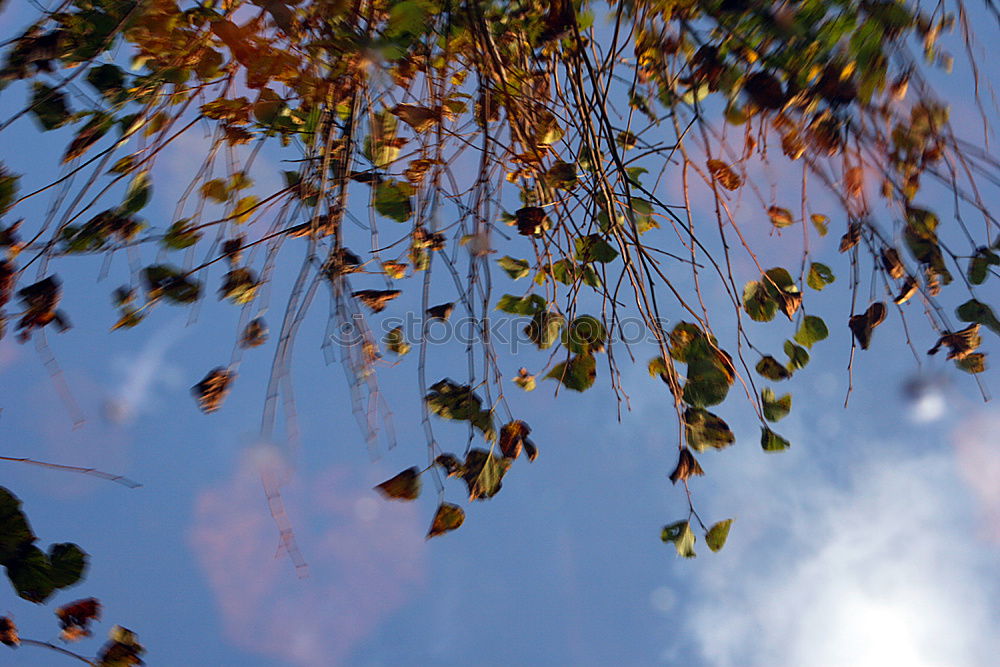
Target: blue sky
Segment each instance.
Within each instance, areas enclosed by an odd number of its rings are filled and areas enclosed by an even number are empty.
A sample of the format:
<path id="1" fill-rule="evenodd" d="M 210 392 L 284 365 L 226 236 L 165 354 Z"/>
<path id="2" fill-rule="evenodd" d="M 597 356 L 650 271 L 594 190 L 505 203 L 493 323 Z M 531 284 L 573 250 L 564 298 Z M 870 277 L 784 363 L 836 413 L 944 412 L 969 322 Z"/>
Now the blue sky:
<path id="1" fill-rule="evenodd" d="M 431 491 L 410 505 L 384 502 L 370 487 L 424 458 L 414 356 L 380 372 L 399 442 L 373 460 L 351 413 L 344 373 L 321 352 L 327 313 L 324 297 L 306 320 L 296 348 L 294 379 L 302 445 L 292 452 L 282 440 L 262 442 L 257 434 L 273 345 L 247 352 L 234 390 L 219 414 L 200 415 L 188 390 L 210 368 L 228 363 L 238 328 L 239 309 L 208 297 L 193 322 L 187 310 L 163 306 L 135 330 L 107 332 L 115 317 L 108 296 L 128 267 L 119 256 L 95 292 L 102 264 L 90 257 L 57 264 L 74 330 L 48 338 L 87 422 L 77 429 L 31 344 L 0 340 L 0 453 L 124 473 L 144 485 L 135 490 L 91 478 L 5 463 L 0 482 L 20 496 L 41 542 L 75 541 L 92 555 L 87 581 L 35 608 L 0 585 L 0 613 L 12 613 L 24 637 L 55 640 L 54 606 L 83 597 L 98 596 L 105 606 L 97 637 L 76 647 L 92 655 L 103 633 L 116 622 L 138 632 L 151 665 L 295 666 L 304 665 L 844 665 L 985 666 L 1000 653 L 1000 560 L 995 556 L 1000 538 L 1000 416 L 993 403 L 984 403 L 973 381 L 936 356 L 917 368 L 895 316 L 877 330 L 872 348 L 857 358 L 850 408 L 842 409 L 847 380 L 849 298 L 842 289 L 812 295 L 811 307 L 831 324 L 831 337 L 815 347 L 812 363 L 788 383 L 796 403 L 777 430 L 793 442 L 792 450 L 771 456 L 759 450 L 759 424 L 736 393 L 718 411 L 736 431 L 735 447 L 699 458 L 708 475 L 691 483 L 705 521 L 736 518 L 726 549 L 713 555 L 699 538 L 697 560 L 684 560 L 658 539 L 661 525 L 686 516 L 684 496 L 667 478 L 677 454 L 670 396 L 644 369 L 649 349 L 639 346 L 638 363 L 624 378 L 633 409 L 618 424 L 613 395 L 603 381 L 586 394 L 554 393 L 551 380 L 532 393 L 510 392 L 516 415 L 530 423 L 542 454 L 533 464 L 518 460 L 497 498 L 470 506 L 461 531 L 428 542 L 423 539 L 437 499 Z M 71 130 L 43 136 L 25 118 L 0 135 L 0 159 L 31 187 L 52 175 L 37 165 L 58 156 Z M 277 536 L 260 487 L 259 470 L 289 472 L 284 497 L 310 572 L 304 580 L 276 553 Z M 164 154 L 150 215 L 168 216 L 190 173 L 196 139 Z M 430 378 L 463 377 L 464 362 L 451 346 L 430 349 Z M 270 298 L 279 305 L 290 288 L 302 249 L 286 246 Z M 3 663 L 20 667 L 62 664 L 46 650 L 2 648 Z M 846 261 L 835 254 L 836 230 L 818 250 L 846 280 Z M 544 354 L 502 357 L 511 376 L 520 365 L 540 369 Z M 3 32 L 23 22 L 27 8 L 13 3 L 0 16 Z M 0 117 L 5 118 L 23 102 L 14 86 L 0 94 Z M 438 423 L 437 434 L 464 449 L 464 430 Z M 773 261 L 798 256 L 792 239 L 772 244 Z M 916 378 L 923 388 L 917 401 L 905 398 L 902 384 Z M 498 277 L 496 295 L 522 288 Z M 932 347 L 931 333 L 922 330 L 918 351 Z M 997 350 L 994 334 L 984 332 L 984 349 Z M 456 502 L 462 490 L 450 486 L 446 498 Z M 267 317 L 277 326 L 277 307 Z"/>

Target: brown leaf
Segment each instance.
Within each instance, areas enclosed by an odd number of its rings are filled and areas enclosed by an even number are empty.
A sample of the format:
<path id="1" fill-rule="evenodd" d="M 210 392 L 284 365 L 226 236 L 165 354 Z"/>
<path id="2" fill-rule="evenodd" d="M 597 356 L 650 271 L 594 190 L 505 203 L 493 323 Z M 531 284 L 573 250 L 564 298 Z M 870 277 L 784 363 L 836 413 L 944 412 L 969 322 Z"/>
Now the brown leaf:
<path id="1" fill-rule="evenodd" d="M 861 236 L 861 227 L 860 223 L 854 222 L 850 224 L 848 232 L 841 238 L 839 249 L 839 252 L 843 253 L 855 247 L 860 242 Z"/>
<path id="2" fill-rule="evenodd" d="M 790 211 L 784 208 L 776 206 L 769 207 L 767 212 L 772 224 L 778 228 L 785 228 L 795 223 L 794 219 Z"/>
<path id="3" fill-rule="evenodd" d="M 728 190 L 735 190 L 742 186 L 742 180 L 739 175 L 734 172 L 731 167 L 721 160 L 712 159 L 707 161 L 707 166 L 713 178 Z"/>
<path id="4" fill-rule="evenodd" d="M 393 499 L 407 501 L 415 500 L 419 495 L 421 487 L 420 471 L 416 466 L 405 470 L 388 480 L 373 488 L 388 499 Z"/>
<path id="5" fill-rule="evenodd" d="M 248 323 L 241 335 L 240 342 L 240 347 L 245 349 L 255 347 L 262 345 L 267 341 L 269 332 L 266 322 L 263 318 L 255 318 Z"/>
<path id="6" fill-rule="evenodd" d="M 515 213 L 515 221 L 520 234 L 526 236 L 539 236 L 543 232 L 545 221 L 545 212 L 541 207 L 533 206 L 519 208 Z"/>
<path id="7" fill-rule="evenodd" d="M 862 349 L 868 349 L 874 328 L 883 322 L 887 314 L 887 310 L 885 304 L 881 302 L 876 302 L 870 306 L 864 314 L 852 316 L 849 320 L 849 327 L 860 345 Z"/>
<path id="8" fill-rule="evenodd" d="M 802 294 L 799 292 L 787 292 L 783 290 L 777 290 L 779 309 L 791 320 L 802 304 Z"/>
<path id="9" fill-rule="evenodd" d="M 677 465 L 669 477 L 674 485 L 678 481 L 685 481 L 692 476 L 703 476 L 704 472 L 700 465 L 694 457 L 690 450 L 686 448 L 681 449 Z"/>
<path id="10" fill-rule="evenodd" d="M 881 261 L 884 268 L 890 276 L 895 279 L 901 279 L 905 274 L 905 268 L 900 259 L 898 252 L 895 248 L 885 247 L 881 251 Z"/>
<path id="11" fill-rule="evenodd" d="M 895 304 L 900 305 L 909 300 L 918 291 L 918 283 L 913 277 L 907 276 L 899 294 L 894 299 Z"/>
<path id="12" fill-rule="evenodd" d="M 62 318 L 57 314 L 56 309 L 61 297 L 61 284 L 57 276 L 50 276 L 42 280 L 19 290 L 18 295 L 22 302 L 25 309 L 17 325 L 18 330 L 23 330 L 19 337 L 22 341 L 28 339 L 32 329 L 41 328 L 53 322 L 59 325 Z"/>
<path id="13" fill-rule="evenodd" d="M 786 101 L 786 96 L 779 81 L 771 74 L 764 72 L 758 72 L 748 77 L 744 85 L 744 89 L 755 104 L 761 108 L 774 110 L 781 109 Z"/>
<path id="14" fill-rule="evenodd" d="M 0 618 L 0 643 L 10 647 L 16 647 L 20 645 L 19 635 L 16 627 L 11 618 L 5 616 Z"/>
<path id="15" fill-rule="evenodd" d="M 429 318 L 434 319 L 448 320 L 454 308 L 454 303 L 445 303 L 427 309 L 426 313 Z"/>
<path id="16" fill-rule="evenodd" d="M 961 360 L 970 356 L 981 344 L 981 338 L 979 334 L 980 324 L 976 323 L 956 332 L 945 332 L 939 339 L 934 347 L 928 351 L 929 356 L 937 353 L 941 346 L 948 346 L 950 350 L 947 359 L 952 360 Z"/>
<path id="17" fill-rule="evenodd" d="M 452 454 L 442 454 L 435 458 L 435 463 L 445 469 L 448 477 L 460 477 L 464 475 L 465 470 L 464 466 L 459 459 Z"/>
<path id="18" fill-rule="evenodd" d="M 527 436 L 531 430 L 529 426 L 524 422 L 520 420 L 514 420 L 502 427 L 500 432 L 499 441 L 499 445 L 503 454 L 506 458 L 515 459 L 519 456 L 524 445 Z"/>
<path id="19" fill-rule="evenodd" d="M 432 525 L 427 535 L 427 539 L 432 538 L 456 529 L 460 527 L 464 521 L 465 517 L 464 511 L 460 506 L 449 503 L 441 503 L 437 510 L 432 522 Z"/>
<path id="20" fill-rule="evenodd" d="M 856 198 L 860 198 L 863 192 L 863 170 L 860 166 L 856 166 L 849 169 L 845 172 L 844 179 L 845 187 L 849 196 Z"/>
<path id="21" fill-rule="evenodd" d="M 358 299 L 374 312 L 377 313 L 385 309 L 388 302 L 396 298 L 401 294 L 400 290 L 363 290 L 352 293 L 353 297 Z"/>
<path id="22" fill-rule="evenodd" d="M 196 398 L 202 411 L 207 414 L 218 410 L 230 390 L 232 382 L 235 378 L 235 373 L 223 367 L 217 367 L 209 372 L 202 381 L 192 387 L 192 393 Z"/>
<path id="23" fill-rule="evenodd" d="M 404 104 L 399 104 L 391 112 L 409 125 L 418 133 L 422 133 L 432 128 L 434 124 L 440 121 L 441 117 L 441 111 L 419 106 Z"/>
<path id="24" fill-rule="evenodd" d="M 100 602 L 93 597 L 76 601 L 58 608 L 55 612 L 60 621 L 61 637 L 64 641 L 75 641 L 90 635 L 89 624 L 91 620 L 98 620 L 100 616 L 101 606 Z"/>

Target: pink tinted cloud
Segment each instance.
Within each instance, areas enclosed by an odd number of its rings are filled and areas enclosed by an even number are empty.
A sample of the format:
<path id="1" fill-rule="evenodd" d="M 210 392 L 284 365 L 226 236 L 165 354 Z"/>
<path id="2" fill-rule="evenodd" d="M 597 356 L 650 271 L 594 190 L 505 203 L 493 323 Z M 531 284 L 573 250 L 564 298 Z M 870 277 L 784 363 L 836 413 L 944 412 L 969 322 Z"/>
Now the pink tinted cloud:
<path id="1" fill-rule="evenodd" d="M 309 565 L 309 578 L 296 579 L 295 569 L 285 556 L 275 557 L 279 536 L 265 503 L 259 473 L 260 455 L 255 463 L 248 458 L 228 481 L 199 493 L 190 541 L 221 611 L 228 639 L 242 648 L 300 665 L 340 665 L 390 614 L 404 605 L 421 586 L 425 578 L 424 519 L 413 505 L 386 502 L 376 497 L 364 475 L 336 466 L 299 481 L 298 493 L 286 486 L 283 495 L 301 549 Z"/>
<path id="2" fill-rule="evenodd" d="M 958 469 L 963 480 L 969 486 L 978 502 L 982 517 L 981 528 L 984 537 L 995 542 L 1000 542 L 1000 417 L 988 414 L 980 415 L 963 421 L 962 425 L 956 428 L 952 435 L 952 442 L 956 452 Z"/>

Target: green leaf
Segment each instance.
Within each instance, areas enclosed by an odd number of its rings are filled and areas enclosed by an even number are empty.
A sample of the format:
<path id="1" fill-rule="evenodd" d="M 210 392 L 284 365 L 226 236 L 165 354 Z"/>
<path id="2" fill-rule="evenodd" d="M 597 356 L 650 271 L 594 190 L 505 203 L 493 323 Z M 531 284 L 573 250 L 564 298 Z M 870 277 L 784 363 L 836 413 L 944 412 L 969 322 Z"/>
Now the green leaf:
<path id="1" fill-rule="evenodd" d="M 12 493 L 4 487 L 0 487 L 0 564 L 4 563 L 15 556 L 21 548 L 34 542 L 36 538 L 25 516 L 21 510 L 21 501 Z"/>
<path id="2" fill-rule="evenodd" d="M 19 177 L 9 172 L 0 163 L 0 215 L 6 212 L 12 205 L 15 200 L 18 190 Z"/>
<path id="3" fill-rule="evenodd" d="M 969 281 L 973 284 L 979 285 L 985 281 L 989 273 L 989 266 L 1000 266 L 1000 257 L 990 249 L 985 247 L 980 247 L 970 261 L 968 272 Z"/>
<path id="4" fill-rule="evenodd" d="M 509 256 L 504 256 L 497 261 L 499 265 L 512 279 L 517 280 L 526 276 L 530 271 L 530 265 L 526 260 L 516 259 Z"/>
<path id="5" fill-rule="evenodd" d="M 709 448 L 721 449 L 733 444 L 735 438 L 727 423 L 716 415 L 701 408 L 687 408 L 684 415 L 686 441 L 691 448 L 698 452 L 702 452 Z"/>
<path id="6" fill-rule="evenodd" d="M 562 161 L 556 161 L 549 169 L 546 173 L 545 178 L 550 187 L 566 190 L 570 190 L 576 186 L 577 182 L 577 178 L 576 165 Z"/>
<path id="7" fill-rule="evenodd" d="M 696 537 L 691 528 L 689 521 L 678 521 L 663 528 L 661 532 L 661 540 L 664 542 L 672 542 L 680 556 L 687 558 L 694 558 L 696 555 L 694 550 L 694 546 L 696 542 Z"/>
<path id="8" fill-rule="evenodd" d="M 787 369 L 793 372 L 806 366 L 810 359 L 810 355 L 806 349 L 786 340 L 783 347 L 784 351 L 789 359 L 786 365 Z"/>
<path id="9" fill-rule="evenodd" d="M 766 355 L 758 362 L 755 368 L 758 374 L 770 380 L 777 381 L 787 379 L 791 376 L 791 372 L 770 355 Z"/>
<path id="10" fill-rule="evenodd" d="M 573 354 L 590 354 L 596 352 L 600 352 L 604 350 L 607 334 L 603 325 L 596 317 L 584 315 L 574 319 L 563 333 L 563 345 Z"/>
<path id="11" fill-rule="evenodd" d="M 409 183 L 391 179 L 379 183 L 374 190 L 374 208 L 380 214 L 398 222 L 406 222 L 412 215 L 411 195 L 413 194 L 413 188 Z"/>
<path id="12" fill-rule="evenodd" d="M 88 71 L 86 79 L 102 96 L 112 102 L 116 102 L 122 94 L 125 83 L 125 79 L 124 72 L 117 66 L 113 64 L 103 64 L 98 66 L 93 67 Z"/>
<path id="13" fill-rule="evenodd" d="M 172 249 L 183 249 L 191 246 L 197 243 L 201 237 L 200 233 L 190 228 L 190 219 L 186 218 L 177 221 L 170 226 L 162 241 L 165 248 Z"/>
<path id="14" fill-rule="evenodd" d="M 761 397 L 763 412 L 765 419 L 771 422 L 776 422 L 787 416 L 791 409 L 792 403 L 792 398 L 791 394 L 786 394 L 777 399 L 772 389 L 766 387 L 761 390 Z"/>
<path id="15" fill-rule="evenodd" d="M 445 419 L 461 421 L 467 421 L 479 430 L 487 440 L 494 440 L 495 434 L 491 410 L 483 409 L 481 401 L 478 396 L 474 394 L 468 385 L 459 385 L 447 378 L 436 383 L 430 387 L 430 391 L 425 397 L 425 401 L 430 411 Z"/>
<path id="16" fill-rule="evenodd" d="M 548 349 L 560 339 L 560 333 L 565 323 L 565 319 L 561 314 L 544 311 L 539 311 L 532 318 L 531 322 L 525 327 L 524 332 L 533 343 L 540 349 Z"/>
<path id="17" fill-rule="evenodd" d="M 43 131 L 48 131 L 59 128 L 68 123 L 72 119 L 72 115 L 68 107 L 65 95 L 60 91 L 40 82 L 34 82 L 33 87 L 33 93 L 31 103 L 31 110 L 42 127 Z"/>
<path id="18" fill-rule="evenodd" d="M 521 315 L 532 315 L 545 310 L 547 303 L 543 297 L 534 294 L 521 297 L 505 294 L 499 300 L 495 309 L 512 314 Z"/>
<path id="19" fill-rule="evenodd" d="M 596 360 L 592 354 L 578 354 L 567 361 L 557 364 L 546 377 L 558 380 L 569 389 L 580 392 L 587 390 L 594 384 L 596 377 Z"/>
<path id="20" fill-rule="evenodd" d="M 959 306 L 956 310 L 956 314 L 959 319 L 966 322 L 978 323 L 987 327 L 1000 336 L 1000 322 L 995 315 L 989 306 L 975 299 L 972 299 Z"/>
<path id="21" fill-rule="evenodd" d="M 149 200 L 151 193 L 151 181 L 147 170 L 142 170 L 134 176 L 127 190 L 124 202 L 121 207 L 122 212 L 125 214 L 135 213 L 145 207 Z"/>
<path id="22" fill-rule="evenodd" d="M 815 290 L 822 290 L 825 286 L 835 282 L 835 277 L 830 268 L 824 264 L 815 262 L 810 264 L 810 268 L 807 277 L 807 285 Z"/>
<path id="23" fill-rule="evenodd" d="M 8 577 L 20 598 L 39 604 L 43 603 L 51 596 L 55 589 L 51 576 L 52 572 L 48 558 L 39 548 L 33 545 L 22 547 L 17 556 L 5 562 Z"/>
<path id="24" fill-rule="evenodd" d="M 88 556 L 80 547 L 71 543 L 60 543 L 50 546 L 48 557 L 51 568 L 50 577 L 54 588 L 63 588 L 71 586 L 80 581 L 83 577 L 88 565 Z"/>
<path id="25" fill-rule="evenodd" d="M 727 519 L 713 524 L 706 535 L 706 543 L 713 552 L 717 552 L 723 548 L 725 544 L 729 534 L 733 519 Z"/>
<path id="26" fill-rule="evenodd" d="M 743 304 L 747 313 L 752 320 L 760 322 L 768 322 L 774 319 L 778 308 L 778 304 L 761 281 L 750 281 L 745 284 L 743 295 Z"/>
<path id="27" fill-rule="evenodd" d="M 617 257 L 619 253 L 607 243 L 601 235 L 597 234 L 592 234 L 587 236 L 575 239 L 576 255 L 576 260 L 585 263 L 593 262 L 608 263 L 612 261 Z"/>
<path id="28" fill-rule="evenodd" d="M 795 335 L 793 340 L 810 349 L 814 343 L 821 341 L 827 338 L 829 334 L 828 329 L 823 319 L 817 316 L 806 316 Z"/>
<path id="29" fill-rule="evenodd" d="M 765 426 L 761 428 L 761 444 L 763 451 L 772 452 L 782 451 L 790 447 L 790 442 Z"/>
<path id="30" fill-rule="evenodd" d="M 502 486 L 502 480 L 510 466 L 511 460 L 499 457 L 484 449 L 472 449 L 467 455 L 462 476 L 467 485 L 470 501 L 489 499 L 498 493 Z"/>
<path id="31" fill-rule="evenodd" d="M 720 363 L 716 357 L 689 358 L 687 363 L 686 380 L 683 391 L 683 400 L 688 404 L 694 407 L 707 407 L 722 403 L 727 395 L 734 378 Z"/>

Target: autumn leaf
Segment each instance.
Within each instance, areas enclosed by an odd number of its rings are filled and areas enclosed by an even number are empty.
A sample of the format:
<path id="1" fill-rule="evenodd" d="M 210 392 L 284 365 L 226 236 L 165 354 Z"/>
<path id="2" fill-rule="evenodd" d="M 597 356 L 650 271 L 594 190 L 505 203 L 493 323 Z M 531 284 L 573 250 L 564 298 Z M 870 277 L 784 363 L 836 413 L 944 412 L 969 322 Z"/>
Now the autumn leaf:
<path id="1" fill-rule="evenodd" d="M 96 598 L 87 598 L 70 603 L 56 609 L 55 613 L 59 619 L 61 631 L 60 636 L 65 642 L 76 641 L 90 635 L 89 622 L 100 618 L 101 604 Z"/>
<path id="2" fill-rule="evenodd" d="M 720 160 L 714 159 L 710 159 L 707 163 L 707 168 L 715 180 L 728 190 L 735 190 L 742 186 L 742 180 L 739 175 L 735 173 L 729 165 Z"/>
<path id="3" fill-rule="evenodd" d="M 530 427 L 524 422 L 520 420 L 514 420 L 501 427 L 499 438 L 499 444 L 501 451 L 506 458 L 515 459 L 519 456 L 523 447 L 530 442 L 527 438 L 531 431 Z M 535 457 L 528 457 L 532 459 Z"/>
<path id="4" fill-rule="evenodd" d="M 420 474 L 419 468 L 413 467 L 405 470 L 388 480 L 373 488 L 386 498 L 407 501 L 415 500 L 419 495 L 421 487 Z"/>
<path id="5" fill-rule="evenodd" d="M 235 373 L 222 367 L 213 369 L 197 384 L 192 388 L 192 392 L 198 402 L 200 409 L 207 414 L 218 410 L 231 389 L 231 385 L 235 377 Z"/>
<path id="6" fill-rule="evenodd" d="M 269 332 L 265 321 L 261 318 L 255 318 L 248 323 L 241 334 L 240 341 L 240 346 L 245 349 L 261 346 L 267 341 Z"/>
<path id="7" fill-rule="evenodd" d="M 433 519 L 431 527 L 427 535 L 427 539 L 435 537 L 456 529 L 460 527 L 464 521 L 465 517 L 464 511 L 460 506 L 449 503 L 441 503 L 437 510 Z"/>
<path id="8" fill-rule="evenodd" d="M 685 481 L 692 476 L 703 476 L 704 472 L 700 465 L 691 453 L 689 449 L 682 448 L 679 454 L 679 458 L 675 468 L 669 477 L 672 483 L 676 484 L 677 481 Z"/>
<path id="9" fill-rule="evenodd" d="M 401 294 L 401 290 L 361 290 L 352 293 L 352 297 L 359 299 L 365 305 L 375 313 L 383 311 L 389 302 L 397 297 Z"/>
<path id="10" fill-rule="evenodd" d="M 863 350 L 868 348 L 870 344 L 873 331 L 876 327 L 884 321 L 887 311 L 885 304 L 881 302 L 876 302 L 869 307 L 866 312 L 860 315 L 851 316 L 849 320 L 849 327 L 855 337 Z"/>
<path id="11" fill-rule="evenodd" d="M 426 312 L 428 318 L 433 319 L 448 320 L 454 308 L 454 303 L 446 303 L 428 308 Z"/>
<path id="12" fill-rule="evenodd" d="M 462 476 L 466 483 L 468 489 L 470 501 L 490 499 L 502 488 L 502 480 L 510 466 L 510 459 L 498 457 L 488 451 L 476 448 L 469 451 L 467 455 Z"/>

